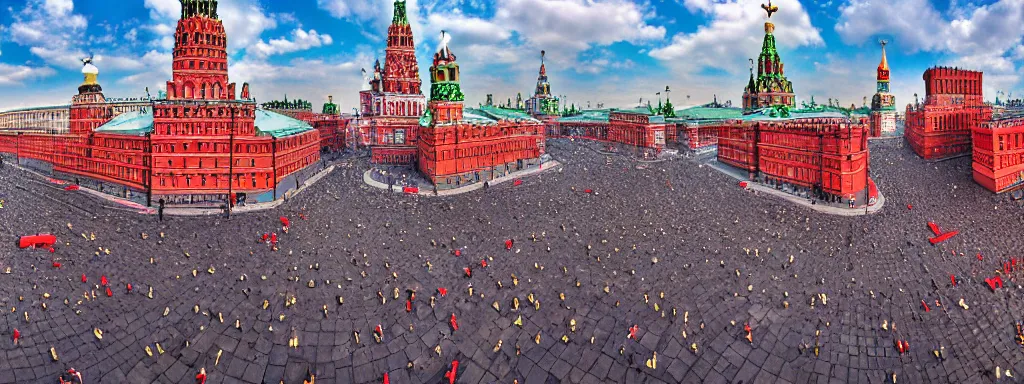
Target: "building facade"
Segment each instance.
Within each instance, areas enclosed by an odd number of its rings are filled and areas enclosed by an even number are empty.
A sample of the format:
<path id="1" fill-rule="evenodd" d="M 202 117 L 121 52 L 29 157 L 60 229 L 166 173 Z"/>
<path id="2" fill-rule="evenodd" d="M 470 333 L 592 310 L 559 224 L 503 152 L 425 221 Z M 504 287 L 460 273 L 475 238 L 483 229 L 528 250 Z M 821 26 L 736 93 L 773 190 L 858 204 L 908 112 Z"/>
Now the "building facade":
<path id="1" fill-rule="evenodd" d="M 886 41 L 881 41 L 882 53 L 882 57 L 880 63 L 877 68 L 877 83 L 876 94 L 872 97 L 870 117 L 870 137 L 880 137 L 884 135 L 890 135 L 896 131 L 896 118 L 895 97 L 890 92 L 890 72 L 886 56 L 885 49 Z"/>
<path id="2" fill-rule="evenodd" d="M 778 105 L 795 107 L 796 102 L 792 84 L 785 76 L 784 65 L 777 51 L 774 33 L 775 26 L 770 20 L 771 16 L 778 11 L 778 7 L 770 4 L 765 7 L 769 20 L 764 23 L 765 36 L 763 40 L 762 49 L 757 61 L 757 78 L 754 77 L 753 67 L 750 71 L 750 77 L 743 93 L 743 108 L 745 112 Z"/>
<path id="3" fill-rule="evenodd" d="M 982 72 L 943 67 L 936 67 L 926 70 L 923 76 L 926 88 L 926 97 L 923 104 L 908 105 L 906 112 L 905 135 L 915 153 L 927 160 L 948 158 L 971 153 L 971 132 L 982 123 L 992 118 L 992 108 L 984 104 L 982 97 L 983 76 Z"/>
<path id="4" fill-rule="evenodd" d="M 359 132 L 363 138 L 361 144 L 371 148 L 371 161 L 375 163 L 394 164 L 409 164 L 416 159 L 416 145 L 419 130 L 418 119 L 424 113 L 426 106 L 426 99 L 422 94 L 418 63 L 416 57 L 414 36 L 407 16 L 405 0 L 395 0 L 392 24 L 389 26 L 385 62 L 382 68 L 378 60 L 375 64 L 372 79 L 368 80 L 371 88 L 360 92 L 360 113 L 363 117 L 360 121 Z"/>
<path id="5" fill-rule="evenodd" d="M 141 109 L 125 112 L 105 99 L 97 79 L 98 71 L 87 59 L 83 68 L 84 80 L 69 109 L 69 128 L 66 134 L 32 135 L 0 135 L 3 151 L 8 152 L 14 142 L 16 162 L 80 185 L 149 205 L 159 201 L 171 204 L 216 204 L 244 199 L 252 202 L 273 200 L 292 190 L 318 169 L 320 140 L 317 131 L 303 122 L 278 114 L 257 109 L 248 92 L 248 85 L 243 85 L 241 95 L 236 95 L 236 84 L 228 82 L 226 40 L 222 21 L 217 16 L 217 0 L 181 0 L 182 10 L 175 34 L 172 80 L 167 83 L 167 98 L 151 100 Z"/>
<path id="6" fill-rule="evenodd" d="M 972 164 L 974 180 L 987 189 L 996 193 L 1008 192 L 1024 188 L 1024 115 L 1016 115 L 998 118 L 992 121 L 983 122 L 973 129 Z"/>
<path id="7" fill-rule="evenodd" d="M 454 55 L 448 47 L 448 38 L 445 34 L 442 38 L 442 48 L 435 54 L 431 68 L 431 88 L 428 112 L 420 121 L 421 136 L 417 144 L 417 166 L 421 173 L 439 189 L 448 189 L 491 180 L 517 171 L 540 167 L 545 145 L 544 124 L 524 113 L 491 107 L 466 110 L 463 105 L 464 95 L 461 90 L 459 66 Z"/>
<path id="8" fill-rule="evenodd" d="M 719 132 L 718 161 L 748 172 L 750 179 L 762 182 L 774 187 L 823 199 L 842 199 L 854 196 L 861 202 L 869 184 L 868 173 L 869 160 L 867 143 L 868 126 L 860 121 L 856 121 L 837 113 L 801 113 L 797 112 L 785 117 L 758 116 L 723 123 Z"/>

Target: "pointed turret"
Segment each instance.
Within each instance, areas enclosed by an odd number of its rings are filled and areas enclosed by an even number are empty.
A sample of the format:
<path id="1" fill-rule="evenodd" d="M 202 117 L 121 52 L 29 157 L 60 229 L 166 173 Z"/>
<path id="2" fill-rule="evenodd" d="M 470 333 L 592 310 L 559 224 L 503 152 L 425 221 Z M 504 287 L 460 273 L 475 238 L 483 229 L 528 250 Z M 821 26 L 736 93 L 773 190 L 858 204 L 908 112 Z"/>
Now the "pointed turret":
<path id="1" fill-rule="evenodd" d="M 383 70 L 383 92 L 403 94 L 420 94 L 421 82 L 419 78 L 419 70 L 415 52 L 415 46 L 413 33 L 407 17 L 405 0 L 396 0 L 394 4 L 394 14 L 392 23 L 388 30 L 388 38 L 385 62 Z"/>

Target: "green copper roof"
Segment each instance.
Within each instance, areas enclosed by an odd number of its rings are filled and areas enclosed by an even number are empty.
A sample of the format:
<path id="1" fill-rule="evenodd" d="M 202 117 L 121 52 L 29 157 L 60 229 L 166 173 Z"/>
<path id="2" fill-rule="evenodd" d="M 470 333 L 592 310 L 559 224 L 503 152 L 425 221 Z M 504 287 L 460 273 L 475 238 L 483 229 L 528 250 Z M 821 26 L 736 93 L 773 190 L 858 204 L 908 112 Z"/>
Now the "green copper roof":
<path id="1" fill-rule="evenodd" d="M 407 25 L 409 24 L 406 11 L 406 0 L 396 0 L 394 4 L 394 14 L 392 23 L 396 25 Z"/>
<path id="2" fill-rule="evenodd" d="M 153 116 L 151 107 L 147 107 L 143 110 L 124 113 L 115 117 L 95 130 L 96 133 L 100 133 L 137 136 L 143 136 L 153 131 Z"/>
<path id="3" fill-rule="evenodd" d="M 496 120 L 515 120 L 535 122 L 539 122 L 539 121 L 523 111 L 499 108 L 492 106 L 483 106 L 475 110 L 477 110 L 491 117 Z"/>
<path id="4" fill-rule="evenodd" d="M 674 121 L 685 120 L 715 120 L 741 118 L 743 112 L 741 108 L 716 108 L 700 106 L 695 106 L 676 110 L 676 118 L 670 120 Z"/>
<path id="5" fill-rule="evenodd" d="M 566 116 L 556 119 L 560 123 L 574 123 L 572 122 L 581 123 L 607 123 L 609 120 L 609 109 L 601 109 L 597 110 L 587 110 L 578 115 Z"/>
<path id="6" fill-rule="evenodd" d="M 256 130 L 258 136 L 272 136 L 277 138 L 290 136 L 308 131 L 314 129 L 308 123 L 280 114 L 260 109 L 257 109 L 255 119 Z"/>
<path id="7" fill-rule="evenodd" d="M 258 136 L 271 136 L 277 138 L 290 136 L 312 130 L 312 126 L 302 121 L 283 115 L 257 108 L 255 119 L 256 132 Z M 154 122 L 151 108 L 147 107 L 142 111 L 135 111 L 122 114 L 96 129 L 96 133 L 142 136 L 153 131 Z"/>

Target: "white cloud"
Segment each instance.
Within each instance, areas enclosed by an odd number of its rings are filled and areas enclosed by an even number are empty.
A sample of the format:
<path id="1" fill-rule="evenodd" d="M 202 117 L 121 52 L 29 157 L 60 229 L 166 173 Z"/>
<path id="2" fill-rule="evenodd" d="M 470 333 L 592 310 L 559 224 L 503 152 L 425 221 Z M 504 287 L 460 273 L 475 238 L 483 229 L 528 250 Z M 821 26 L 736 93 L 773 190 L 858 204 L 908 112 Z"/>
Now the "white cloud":
<path id="1" fill-rule="evenodd" d="M 247 53 L 263 57 L 299 51 L 322 46 L 331 45 L 333 41 L 332 37 L 327 34 L 321 34 L 314 30 L 305 31 L 300 28 L 296 28 L 292 33 L 291 40 L 285 38 L 271 39 L 268 43 L 261 40 L 246 50 Z"/>
<path id="2" fill-rule="evenodd" d="M 676 34 L 669 45 L 651 50 L 649 55 L 657 59 L 668 62 L 675 69 L 690 73 L 706 68 L 718 68 L 734 73 L 746 72 L 748 57 L 756 57 L 763 42 L 765 14 L 759 5 L 760 0 L 684 0 L 684 6 L 691 11 L 706 14 L 710 20 L 707 24 L 699 26 L 695 32 Z M 776 26 L 774 33 L 778 47 L 785 49 L 780 54 L 785 61 L 787 55 L 785 50 L 799 47 L 824 45 L 824 41 L 819 32 L 811 23 L 808 13 L 797 0 L 780 0 L 775 3 L 781 10 L 770 19 Z"/>
<path id="3" fill-rule="evenodd" d="M 137 40 L 138 32 L 137 34 L 137 29 L 133 28 L 130 30 L 123 36 L 126 41 L 133 43 Z"/>
<path id="4" fill-rule="evenodd" d="M 317 0 L 317 6 L 321 9 L 326 10 L 332 17 L 345 19 L 354 18 L 364 20 L 369 20 L 374 18 L 381 14 L 381 8 L 385 9 L 389 11 L 392 9 L 388 6 L 393 2 L 385 0 Z"/>
<path id="5" fill-rule="evenodd" d="M 233 53 L 243 49 L 257 42 L 264 31 L 271 30 L 277 27 L 276 15 L 266 13 L 256 0 L 219 1 L 218 14 L 224 24 L 225 30 L 229 37 L 228 42 L 229 53 Z M 173 47 L 173 34 L 180 16 L 181 6 L 179 0 L 145 0 L 144 5 L 150 12 L 151 24 L 145 28 L 154 34 L 157 42 L 155 46 L 164 49 L 169 49 Z"/>
<path id="6" fill-rule="evenodd" d="M 1019 84 L 1021 77 L 1018 73 L 1019 64 L 1024 58 L 1024 49 L 1021 44 L 1024 39 L 1024 0 L 999 0 L 994 3 L 980 6 L 969 4 L 960 6 L 955 2 L 951 3 L 949 14 L 943 15 L 928 0 L 893 0 L 877 3 L 866 0 L 851 0 L 840 7 L 841 14 L 834 29 L 846 44 L 861 44 L 878 35 L 894 37 L 893 45 L 908 52 L 927 51 L 947 54 L 939 64 L 956 66 L 985 71 L 985 93 L 991 96 L 998 89 L 1004 89 Z"/>
<path id="7" fill-rule="evenodd" d="M 573 53 L 583 51 L 595 45 L 607 45 L 617 42 L 640 43 L 663 39 L 666 32 L 665 27 L 649 25 L 647 21 L 650 12 L 646 7 L 631 1 L 621 0 L 506 0 L 499 4 L 493 21 L 514 30 L 533 46 L 548 49 L 552 52 L 567 50 Z"/>
<path id="8" fill-rule="evenodd" d="M 48 67 L 33 67 L 21 65 L 12 65 L 0 63 L 0 85 L 16 85 L 21 84 L 24 80 L 44 78 L 56 74 L 56 71 Z"/>
<path id="9" fill-rule="evenodd" d="M 20 45 L 30 47 L 29 51 L 42 59 L 47 63 L 67 68 L 76 68 L 71 63 L 78 61 L 73 56 L 81 51 L 77 47 L 84 38 L 88 22 L 84 16 L 74 13 L 73 3 L 69 0 L 28 0 L 23 8 L 19 11 L 15 12 L 13 8 L 7 8 L 13 17 L 10 25 L 0 27 L 8 34 L 7 38 Z"/>

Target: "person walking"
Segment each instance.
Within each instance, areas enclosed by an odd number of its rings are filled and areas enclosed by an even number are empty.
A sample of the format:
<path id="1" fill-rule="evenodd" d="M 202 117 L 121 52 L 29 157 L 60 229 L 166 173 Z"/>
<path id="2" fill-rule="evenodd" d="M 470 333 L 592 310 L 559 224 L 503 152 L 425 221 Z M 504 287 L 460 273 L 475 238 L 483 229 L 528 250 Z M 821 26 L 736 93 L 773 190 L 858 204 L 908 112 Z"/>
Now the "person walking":
<path id="1" fill-rule="evenodd" d="M 164 212 L 165 204 L 165 200 L 161 198 L 158 202 L 159 206 L 158 209 L 158 213 L 159 221 L 163 221 Z"/>

